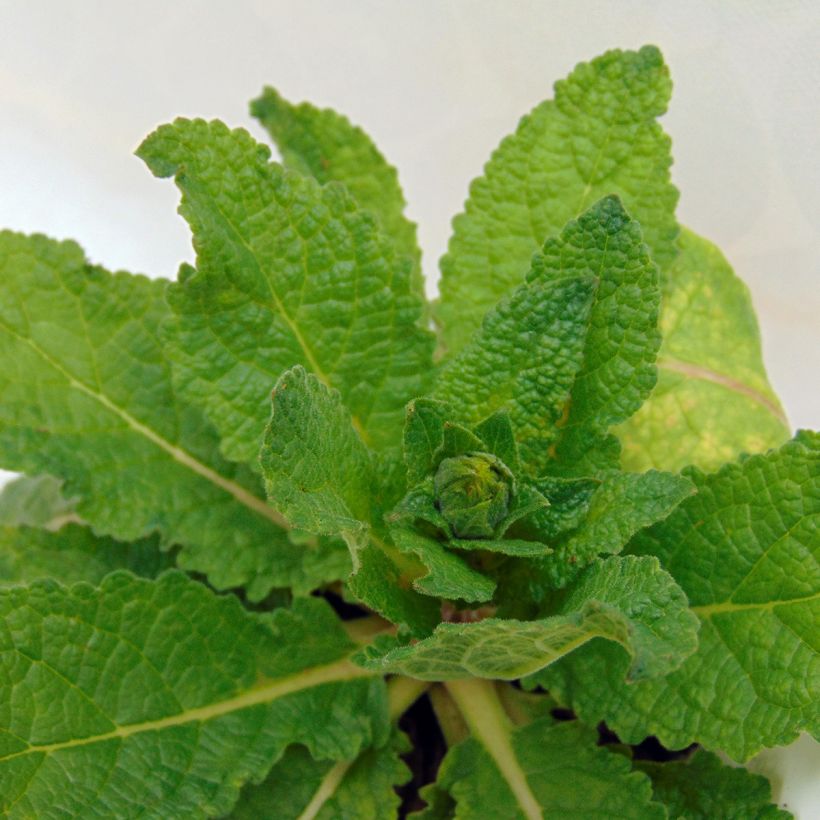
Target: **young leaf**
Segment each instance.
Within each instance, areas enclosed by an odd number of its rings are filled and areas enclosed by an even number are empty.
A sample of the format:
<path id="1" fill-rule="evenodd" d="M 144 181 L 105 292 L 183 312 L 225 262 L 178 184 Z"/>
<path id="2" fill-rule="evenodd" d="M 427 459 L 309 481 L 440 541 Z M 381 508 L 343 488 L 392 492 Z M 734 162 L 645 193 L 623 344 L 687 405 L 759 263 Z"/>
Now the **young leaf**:
<path id="1" fill-rule="evenodd" d="M 416 591 L 413 587 L 417 579 L 421 578 L 428 573 L 423 564 L 412 556 L 402 553 L 384 542 L 374 543 L 371 532 L 371 541 L 356 553 L 358 566 L 346 582 L 347 589 L 357 599 L 398 626 L 407 628 L 416 637 L 426 637 L 440 621 L 440 601 Z"/>
<path id="2" fill-rule="evenodd" d="M 820 541 L 816 538 L 820 506 L 820 435 L 804 432 L 780 449 L 725 466 L 715 474 L 689 473 L 699 492 L 686 500 L 666 520 L 639 534 L 630 548 L 636 552 L 656 555 L 684 590 L 701 625 L 698 650 L 666 678 L 623 685 L 626 661 L 601 643 L 587 646 L 536 676 L 536 680 L 590 723 L 603 719 L 627 743 L 638 742 L 653 733 L 669 748 L 681 748 L 696 740 L 708 748 L 724 750 L 736 760 L 744 761 L 762 748 L 791 742 L 801 729 L 820 730 L 819 651 L 816 626 L 820 611 Z"/>
<path id="3" fill-rule="evenodd" d="M 670 817 L 682 820 L 712 820 L 719 817 L 724 818 L 767 820 L 786 820 L 792 816 L 789 812 L 781 810 L 771 803 L 771 787 L 767 780 L 744 769 L 724 765 L 717 756 L 699 748 L 689 759 L 662 763 L 641 760 L 633 762 L 634 767 L 648 775 L 652 781 L 654 800 L 666 806 Z"/>
<path id="4" fill-rule="evenodd" d="M 307 591 L 323 581 L 338 578 L 338 550 L 329 548 L 308 549 L 290 542 L 281 527 L 283 520 L 261 497 L 260 478 L 220 457 L 216 434 L 195 409 L 181 401 L 174 389 L 158 334 L 169 313 L 164 297 L 165 283 L 123 273 L 113 274 L 89 265 L 77 244 L 6 232 L 0 233 L 0 264 L 5 294 L 0 306 L 0 462 L 6 468 L 34 474 L 45 472 L 63 480 L 66 497 L 79 497 L 75 512 L 98 532 L 128 542 L 158 531 L 164 544 L 181 544 L 178 562 L 183 568 L 207 574 L 210 582 L 220 588 L 247 585 L 250 597 L 260 600 L 274 585 Z"/>
<path id="5" fill-rule="evenodd" d="M 87 528 L 70 522 L 57 531 L 49 531 L 27 527 L 0 527 L 0 586 L 32 582 L 36 580 L 50 578 L 68 584 L 84 581 L 94 584 L 98 583 L 108 574 L 118 569 L 127 569 L 138 575 L 151 578 L 174 565 L 174 559 L 171 553 L 161 551 L 156 537 L 142 539 L 131 544 L 125 544 L 103 536 L 96 536 Z"/>
<path id="6" fill-rule="evenodd" d="M 22 526 L 56 528 L 75 517 L 73 512 L 77 499 L 64 498 L 62 482 L 52 476 L 46 475 L 38 476 L 20 476 L 5 485 L 0 493 L 0 526 Z"/>
<path id="7" fill-rule="evenodd" d="M 394 542 L 401 551 L 414 553 L 428 570 L 427 574 L 413 581 L 413 587 L 424 594 L 450 600 L 460 599 L 471 602 L 485 602 L 491 600 L 496 586 L 494 582 L 469 566 L 462 558 L 446 549 L 442 543 L 405 527 L 393 527 L 390 532 Z"/>
<path id="8" fill-rule="evenodd" d="M 659 297 L 656 267 L 648 257 L 639 226 L 626 213 L 616 197 L 607 197 L 594 205 L 577 220 L 569 223 L 558 238 L 546 241 L 541 253 L 535 255 L 526 281 L 487 315 L 480 330 L 459 355 L 449 360 L 440 372 L 432 395 L 453 408 L 457 422 L 474 423 L 499 409 L 508 409 L 525 468 L 534 475 L 558 468 L 550 464 L 556 443 L 562 471 L 583 476 L 588 451 L 600 450 L 598 440 L 612 425 L 629 417 L 649 394 L 655 381 L 654 359 L 660 342 L 656 327 Z"/>
<path id="9" fill-rule="evenodd" d="M 737 278 L 719 250 L 711 243 L 684 229 L 679 238 L 681 253 L 670 269 L 659 325 L 664 339 L 658 357 L 658 385 L 639 412 L 616 431 L 623 445 L 623 463 L 627 469 L 640 471 L 653 467 L 675 471 L 690 464 L 712 470 L 743 452 L 761 452 L 781 444 L 789 437 L 789 427 L 781 407 L 768 382 L 762 360 L 758 327 L 747 286 Z"/>
<path id="10" fill-rule="evenodd" d="M 371 454 L 361 440 L 337 391 L 330 389 L 298 365 L 281 376 L 273 392 L 271 418 L 265 432 L 260 459 L 269 497 L 295 527 L 318 534 L 343 536 L 349 545 L 354 573 L 349 580 L 351 591 L 364 603 L 398 624 L 407 624 L 415 633 L 426 634 L 438 620 L 437 607 L 406 587 L 425 572 L 422 565 L 389 543 L 384 525 L 374 514 L 379 506 L 372 497 L 376 485 Z"/>
<path id="11" fill-rule="evenodd" d="M 644 474 L 617 473 L 607 477 L 591 495 L 586 515 L 577 530 L 567 535 L 554 545 L 554 554 L 543 561 L 554 586 L 560 588 L 598 555 L 606 553 L 619 553 L 634 535 L 642 529 L 666 517 L 686 498 L 696 491 L 691 481 L 684 477 L 652 470 Z"/>
<path id="12" fill-rule="evenodd" d="M 217 597 L 202 585 L 172 571 L 156 581 L 139 580 L 124 572 L 108 576 L 97 589 L 82 584 L 69 589 L 48 582 L 0 591 L 0 676 L 3 706 L 0 711 L 0 809 L 8 818 L 82 817 L 94 813 L 115 818 L 135 815 L 202 818 L 224 815 L 232 808 L 243 782 L 261 779 L 290 743 L 303 743 L 317 759 L 346 760 L 371 744 L 381 745 L 387 738 L 387 704 L 383 684 L 346 660 L 352 646 L 327 605 L 316 599 L 296 600 L 293 610 L 279 610 L 271 617 L 248 614 L 234 596 Z"/>
<path id="13" fill-rule="evenodd" d="M 488 678 L 515 679 L 542 669 L 596 637 L 620 643 L 627 652 L 618 651 L 625 661 L 624 676 L 631 681 L 664 674 L 677 667 L 696 647 L 697 620 L 687 609 L 685 596 L 654 558 L 626 557 L 599 561 L 588 568 L 573 587 L 557 614 L 535 621 L 490 618 L 476 623 L 439 625 L 431 637 L 409 645 L 372 647 L 360 660 L 369 668 L 386 673 L 398 673 L 425 680 L 445 680 L 470 676 Z"/>
<path id="14" fill-rule="evenodd" d="M 350 542 L 352 551 L 364 540 L 371 521 L 371 489 L 374 483 L 373 466 L 370 454 L 351 423 L 351 418 L 337 391 L 329 389 L 312 374 L 298 366 L 280 376 L 272 393 L 272 414 L 264 434 L 260 459 L 269 499 L 294 527 L 322 535 L 342 535 Z"/>
<path id="15" fill-rule="evenodd" d="M 456 804 L 455 816 L 467 820 L 483 820 L 490 817 L 520 820 L 567 817 L 613 817 L 645 820 L 666 817 L 662 806 L 654 803 L 648 778 L 631 770 L 628 759 L 597 747 L 597 733 L 574 722 L 555 723 L 549 718 L 542 718 L 520 728 L 512 724 L 486 682 L 466 680 L 448 683 L 448 690 L 464 714 L 473 736 L 449 750 L 441 766 L 436 789 L 449 792 Z"/>
<path id="16" fill-rule="evenodd" d="M 305 175 L 310 175 L 322 184 L 336 181 L 344 184 L 360 206 L 373 214 L 384 232 L 393 242 L 397 251 L 413 260 L 413 287 L 419 293 L 424 295 L 424 283 L 420 266 L 421 254 L 417 244 L 415 224 L 404 216 L 405 202 L 396 170 L 384 157 L 367 134 L 344 116 L 330 109 L 319 109 L 306 102 L 294 104 L 286 100 L 273 88 L 265 87 L 261 96 L 251 103 L 251 114 L 261 122 L 276 143 L 286 165 Z"/>
<path id="17" fill-rule="evenodd" d="M 269 151 L 240 129 L 231 131 L 221 122 L 178 120 L 157 130 L 144 141 L 137 152 L 157 177 L 173 176 L 183 196 L 180 211 L 192 227 L 197 254 L 197 269 L 184 269 L 167 294 L 177 318 L 167 332 L 179 387 L 202 406 L 221 434 L 223 451 L 230 459 L 255 463 L 268 410 L 265 398 L 280 373 L 299 363 L 326 385 L 338 389 L 366 443 L 379 447 L 395 442 L 408 399 L 424 394 L 431 369 L 432 335 L 420 325 L 423 301 L 410 287 L 410 265 L 398 261 L 389 243 L 377 232 L 372 218 L 360 210 L 341 186 L 322 186 L 269 161 Z"/>
<path id="18" fill-rule="evenodd" d="M 598 199 L 613 192 L 622 197 L 629 212 L 639 221 L 654 258 L 663 269 L 675 256 L 674 242 L 678 228 L 673 214 L 679 194 L 669 180 L 670 142 L 654 119 L 665 112 L 671 91 L 669 74 L 658 49 L 648 46 L 636 52 L 614 50 L 576 68 L 567 79 L 556 84 L 554 101 L 543 102 L 521 121 L 516 132 L 503 140 L 485 167 L 484 176 L 473 181 L 464 212 L 455 218 L 453 236 L 442 262 L 441 299 L 436 312 L 447 350 L 453 354 L 465 345 L 487 311 L 525 275 L 532 255 L 548 236 L 554 235 Z"/>
<path id="19" fill-rule="evenodd" d="M 602 200 L 565 230 L 568 240 L 587 257 L 588 264 L 596 265 L 600 280 L 589 318 L 589 330 L 584 340 L 583 363 L 576 375 L 567 414 L 561 424 L 561 434 L 556 443 L 549 471 L 555 474 L 582 477 L 618 466 L 617 445 L 608 434 L 609 428 L 624 421 L 637 411 L 655 386 L 657 376 L 655 362 L 660 342 L 657 326 L 660 300 L 658 272 L 643 243 L 641 228 L 625 211 L 616 196 Z M 560 276 L 561 266 L 567 254 L 556 255 L 554 247 L 547 243 L 544 254 L 535 256 L 528 279 Z"/>
<path id="20" fill-rule="evenodd" d="M 421 398 L 409 403 L 406 410 L 403 445 L 403 453 L 407 471 L 407 484 L 412 487 L 433 473 L 437 464 L 437 454 L 443 443 L 444 427 L 447 420 L 447 406 L 440 402 Z"/>

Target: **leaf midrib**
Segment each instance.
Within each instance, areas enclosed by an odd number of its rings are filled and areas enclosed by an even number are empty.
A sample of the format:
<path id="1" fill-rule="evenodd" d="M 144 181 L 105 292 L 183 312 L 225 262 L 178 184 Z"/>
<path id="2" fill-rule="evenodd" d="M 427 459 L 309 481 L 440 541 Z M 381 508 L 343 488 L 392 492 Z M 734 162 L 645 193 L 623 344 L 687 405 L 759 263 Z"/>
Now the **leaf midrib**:
<path id="1" fill-rule="evenodd" d="M 278 699 L 305 689 L 329 683 L 335 683 L 376 676 L 374 672 L 364 669 L 345 658 L 333 663 L 308 669 L 290 676 L 280 678 L 258 685 L 236 696 L 200 707 L 189 709 L 166 717 L 138 723 L 119 726 L 110 732 L 48 744 L 37 745 L 31 744 L 26 749 L 0 757 L 0 763 L 35 753 L 48 754 L 63 750 L 85 746 L 110 740 L 121 740 L 136 734 L 161 730 L 193 722 L 203 723 L 240 710 L 270 703 Z"/>
<path id="2" fill-rule="evenodd" d="M 781 407 L 773 400 L 758 390 L 732 377 L 701 365 L 677 359 L 661 357 L 658 360 L 658 367 L 687 377 L 716 384 L 728 390 L 745 396 L 765 408 L 771 415 L 788 428 L 788 421 Z"/>
<path id="3" fill-rule="evenodd" d="M 287 522 L 273 507 L 240 485 L 220 474 L 177 445 L 169 441 L 151 428 L 139 421 L 126 410 L 115 403 L 106 395 L 93 389 L 78 379 L 30 338 L 21 335 L 1 321 L 0 327 L 11 336 L 29 347 L 47 364 L 60 374 L 66 381 L 69 387 L 78 390 L 98 402 L 107 410 L 120 418 L 126 425 L 164 451 L 179 463 L 234 497 L 238 502 L 282 528 L 289 529 Z"/>

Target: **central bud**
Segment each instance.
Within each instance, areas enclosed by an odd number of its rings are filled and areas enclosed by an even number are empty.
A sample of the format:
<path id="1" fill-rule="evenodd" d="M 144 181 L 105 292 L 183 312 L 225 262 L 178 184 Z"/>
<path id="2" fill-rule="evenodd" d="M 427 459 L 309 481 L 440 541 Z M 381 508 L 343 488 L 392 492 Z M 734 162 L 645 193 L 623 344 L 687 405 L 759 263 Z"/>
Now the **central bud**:
<path id="1" fill-rule="evenodd" d="M 513 491 L 513 477 L 506 465 L 493 455 L 480 452 L 442 459 L 434 479 L 436 502 L 439 510 L 452 529 L 454 535 L 459 538 L 469 539 L 492 538 L 496 533 L 496 529 L 507 515 Z"/>

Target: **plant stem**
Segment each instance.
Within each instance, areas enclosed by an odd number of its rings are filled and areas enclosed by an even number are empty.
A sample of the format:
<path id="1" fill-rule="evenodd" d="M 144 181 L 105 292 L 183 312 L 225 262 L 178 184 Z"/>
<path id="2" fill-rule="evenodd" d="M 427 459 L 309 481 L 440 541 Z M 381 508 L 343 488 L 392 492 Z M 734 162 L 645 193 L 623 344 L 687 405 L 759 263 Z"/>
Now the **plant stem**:
<path id="1" fill-rule="evenodd" d="M 430 700 L 441 730 L 448 747 L 455 745 L 469 736 L 469 729 L 455 703 L 445 687 L 437 683 L 429 691 Z"/>
<path id="2" fill-rule="evenodd" d="M 542 813 L 538 802 L 531 790 L 516 755 L 512 741 L 513 724 L 507 715 L 499 699 L 493 682 L 475 678 L 448 681 L 444 685 L 461 712 L 474 738 L 478 741 L 493 760 L 509 786 L 525 817 L 529 820 L 542 820 Z"/>
<path id="3" fill-rule="evenodd" d="M 431 687 L 430 681 L 424 681 L 404 676 L 397 676 L 390 679 L 387 684 L 388 696 L 388 707 L 390 720 L 394 722 L 423 694 Z"/>

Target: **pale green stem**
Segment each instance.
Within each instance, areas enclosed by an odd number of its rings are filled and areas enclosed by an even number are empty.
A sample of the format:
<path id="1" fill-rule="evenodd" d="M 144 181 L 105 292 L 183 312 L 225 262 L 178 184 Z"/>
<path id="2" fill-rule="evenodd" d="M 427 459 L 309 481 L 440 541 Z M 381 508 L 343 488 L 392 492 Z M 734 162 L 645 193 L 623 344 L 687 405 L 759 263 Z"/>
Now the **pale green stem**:
<path id="1" fill-rule="evenodd" d="M 447 681 L 445 686 L 461 712 L 473 736 L 484 748 L 502 774 L 520 807 L 521 811 L 528 820 L 542 820 L 543 816 L 538 802 L 531 790 L 516 755 L 512 742 L 512 733 L 514 726 L 503 707 L 492 682 L 475 678 Z"/>
<path id="2" fill-rule="evenodd" d="M 447 745 L 451 747 L 469 737 L 469 730 L 459 710 L 445 688 L 441 685 L 437 684 L 430 689 L 429 695 L 432 706 Z"/>

